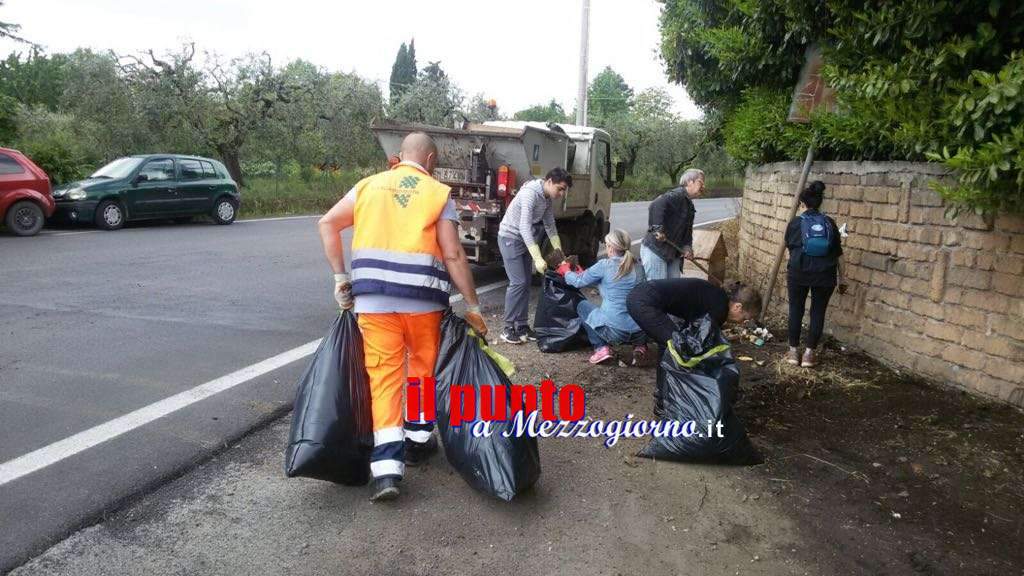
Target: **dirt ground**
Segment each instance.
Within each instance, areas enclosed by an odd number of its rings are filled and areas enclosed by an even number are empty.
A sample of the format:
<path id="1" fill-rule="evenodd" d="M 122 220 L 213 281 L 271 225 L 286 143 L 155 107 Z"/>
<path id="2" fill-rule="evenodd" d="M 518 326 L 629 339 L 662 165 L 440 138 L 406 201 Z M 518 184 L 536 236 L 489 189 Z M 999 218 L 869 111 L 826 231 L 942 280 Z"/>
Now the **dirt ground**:
<path id="1" fill-rule="evenodd" d="M 773 316 L 768 323 L 777 338 L 761 349 L 740 338 L 734 340 L 735 354 L 752 359 L 742 363 L 742 394 L 736 408 L 767 461 L 750 470 L 769 485 L 803 533 L 822 542 L 822 551 L 831 557 L 836 573 L 910 574 L 1024 574 L 1024 414 L 1014 408 L 979 399 L 889 368 L 832 340 L 825 340 L 818 369 L 809 370 L 779 362 L 785 350 L 785 318 Z M 737 255 L 738 219 L 721 226 L 731 255 Z M 735 277 L 736 257 L 729 261 L 729 275 Z"/>
<path id="2" fill-rule="evenodd" d="M 67 539 L 12 574 L 337 574 L 534 573 L 631 575 L 846 574 L 897 575 L 1024 574 L 1024 414 L 895 372 L 833 342 L 826 343 L 819 369 L 806 370 L 779 363 L 785 344 L 775 341 L 759 348 L 737 337 L 733 353 L 741 359 L 741 392 L 735 408 L 765 462 L 745 467 L 668 463 L 634 457 L 645 441 L 627 438 L 608 450 L 598 439 L 541 439 L 542 474 L 537 487 L 508 505 L 472 492 L 439 455 L 425 466 L 409 470 L 400 500 L 383 506 L 369 503 L 367 490 L 285 477 L 280 468 L 289 417 L 261 430 L 206 465 L 98 524 Z M 517 382 L 581 383 L 586 392 L 589 419 L 650 418 L 653 406 L 655 367 L 590 366 L 586 350 L 541 355 L 533 345 L 518 346 L 496 343 L 495 348 L 518 364 Z M 499 328 L 500 293 L 491 293 L 483 304 L 492 331 Z"/>

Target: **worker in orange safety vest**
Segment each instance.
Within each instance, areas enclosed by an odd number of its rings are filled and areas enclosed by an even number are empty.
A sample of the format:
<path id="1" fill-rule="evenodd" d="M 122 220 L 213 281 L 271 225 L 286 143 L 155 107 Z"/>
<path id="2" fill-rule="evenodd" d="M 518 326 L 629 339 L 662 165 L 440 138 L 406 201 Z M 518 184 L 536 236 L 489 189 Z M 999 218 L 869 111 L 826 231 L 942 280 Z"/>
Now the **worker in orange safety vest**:
<path id="1" fill-rule="evenodd" d="M 336 302 L 344 309 L 354 308 L 363 337 L 366 366 L 370 381 L 374 439 L 370 465 L 373 478 L 371 501 L 396 499 L 406 465 L 417 465 L 438 450 L 432 422 L 403 419 L 403 393 L 406 376 L 431 377 L 439 350 L 441 312 L 449 306 L 450 287 L 453 283 L 468 304 L 465 319 L 481 336 L 487 334 L 469 264 L 457 233 L 458 217 L 447 186 L 431 177 L 437 161 L 437 146 L 427 134 L 416 131 L 402 141 L 399 163 L 389 170 L 360 180 L 318 223 L 326 257 L 334 273 Z M 340 231 L 353 226 L 351 274 L 346 273 Z"/>

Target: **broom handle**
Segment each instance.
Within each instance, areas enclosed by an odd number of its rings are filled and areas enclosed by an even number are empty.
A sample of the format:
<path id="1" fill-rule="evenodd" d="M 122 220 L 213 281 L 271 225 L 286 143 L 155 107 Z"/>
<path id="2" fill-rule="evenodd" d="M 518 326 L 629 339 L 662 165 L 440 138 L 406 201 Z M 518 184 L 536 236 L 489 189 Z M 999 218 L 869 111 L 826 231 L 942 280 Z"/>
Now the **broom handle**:
<path id="1" fill-rule="evenodd" d="M 688 260 L 691 262 L 701 271 L 707 275 L 710 280 L 713 280 L 722 286 L 722 281 L 710 273 L 709 269 L 702 265 L 693 257 L 683 257 Z M 682 258 L 684 253 L 684 251 L 673 242 L 666 238 L 665 242 L 675 249 L 680 253 Z"/>

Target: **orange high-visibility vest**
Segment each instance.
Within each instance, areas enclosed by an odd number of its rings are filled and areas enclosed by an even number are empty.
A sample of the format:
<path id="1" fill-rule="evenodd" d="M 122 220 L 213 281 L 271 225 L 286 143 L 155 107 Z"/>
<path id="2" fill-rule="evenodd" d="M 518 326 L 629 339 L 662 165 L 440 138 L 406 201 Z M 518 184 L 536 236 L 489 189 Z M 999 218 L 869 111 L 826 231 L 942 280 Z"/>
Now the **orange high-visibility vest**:
<path id="1" fill-rule="evenodd" d="M 431 301 L 448 306 L 450 291 L 450 278 L 443 263 L 441 251 L 436 238 L 436 225 L 449 198 L 450 188 L 414 166 L 399 164 L 390 170 L 366 178 L 356 184 L 352 265 L 352 279 L 353 295 L 378 294 Z"/>

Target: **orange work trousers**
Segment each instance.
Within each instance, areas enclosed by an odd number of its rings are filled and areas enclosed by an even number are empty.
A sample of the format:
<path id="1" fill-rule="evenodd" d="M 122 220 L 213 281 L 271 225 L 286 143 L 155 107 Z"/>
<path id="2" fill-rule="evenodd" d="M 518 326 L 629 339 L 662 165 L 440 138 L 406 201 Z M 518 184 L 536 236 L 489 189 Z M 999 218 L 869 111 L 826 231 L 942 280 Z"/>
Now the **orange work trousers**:
<path id="1" fill-rule="evenodd" d="M 385 476 L 402 476 L 404 472 L 404 439 L 422 443 L 428 438 L 433 425 L 408 425 L 403 428 L 403 395 L 407 376 L 423 378 L 432 376 L 438 353 L 442 311 L 421 313 L 359 313 L 358 320 L 364 343 L 365 360 L 370 383 L 374 436 L 374 450 L 371 459 L 371 470 L 375 478 Z"/>

